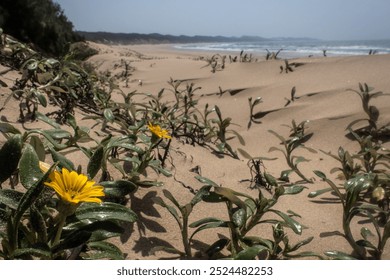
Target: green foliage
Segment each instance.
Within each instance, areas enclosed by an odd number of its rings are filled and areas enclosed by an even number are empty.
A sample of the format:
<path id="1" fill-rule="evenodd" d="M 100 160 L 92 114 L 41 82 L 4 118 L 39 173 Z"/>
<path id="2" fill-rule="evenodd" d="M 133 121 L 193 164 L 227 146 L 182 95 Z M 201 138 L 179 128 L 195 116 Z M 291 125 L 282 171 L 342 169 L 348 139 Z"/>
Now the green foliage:
<path id="1" fill-rule="evenodd" d="M 290 246 L 288 237 L 284 230 L 284 227 L 290 228 L 294 233 L 300 235 L 304 227 L 294 219 L 295 214 L 287 214 L 273 208 L 278 201 L 279 197 L 286 195 L 292 195 L 301 192 L 303 188 L 296 186 L 283 187 L 275 182 L 275 190 L 272 198 L 267 198 L 258 187 L 258 197 L 253 197 L 249 195 L 235 191 L 229 188 L 221 187 L 208 179 L 201 177 L 196 177 L 199 181 L 206 184 L 203 189 L 207 187 L 208 192 L 202 195 L 202 200 L 208 203 L 222 203 L 226 205 L 228 216 L 228 220 L 215 217 L 209 217 L 193 222 L 189 226 L 195 229 L 190 239 L 201 232 L 211 228 L 227 228 L 229 231 L 229 237 L 224 237 L 211 245 L 207 251 L 208 256 L 212 257 L 226 248 L 229 252 L 228 258 L 237 259 L 257 259 L 260 255 L 267 259 L 287 259 L 297 257 L 320 257 L 313 252 L 295 252 L 302 246 L 310 242 L 312 237 L 293 246 Z M 262 237 L 249 235 L 250 230 L 261 224 L 269 224 L 273 225 L 273 233 L 274 240 L 266 239 Z M 275 215 L 275 218 L 271 218 L 268 214 Z"/>
<path id="2" fill-rule="evenodd" d="M 122 259 L 123 255 L 116 246 L 104 240 L 119 235 L 124 231 L 119 222 L 134 222 L 137 218 L 136 214 L 126 207 L 115 203 L 105 202 L 101 204 L 83 204 L 62 223 L 58 223 L 62 212 L 61 204 L 44 185 L 50 173 L 55 169 L 55 164 L 44 174 L 40 171 L 38 155 L 30 144 L 25 143 L 22 155 L 17 162 L 21 184 L 25 188 L 25 192 L 8 189 L 0 189 L 0 203 L 1 217 L 0 224 L 6 228 L 2 240 L 1 256 L 6 259 L 92 259 L 103 258 Z M 17 141 L 17 149 L 21 144 L 21 135 L 15 134 L 9 141 Z M 111 192 L 118 187 L 118 183 L 112 183 L 107 192 Z M 3 146 L 9 147 L 9 143 Z"/>
<path id="3" fill-rule="evenodd" d="M 379 112 L 374 106 L 370 106 L 369 102 L 371 98 L 382 95 L 380 92 L 375 93 L 371 93 L 372 89 L 365 84 L 363 85 L 359 84 L 360 92 L 355 91 L 361 98 L 364 111 L 369 115 L 369 126 L 363 129 L 355 131 L 351 127 L 363 119 L 359 119 L 351 123 L 347 128 L 358 143 L 361 149 L 356 153 L 352 154 L 340 147 L 337 156 L 329 152 L 327 154 L 338 161 L 341 166 L 332 169 L 330 173 L 341 172 L 338 177 L 345 183 L 338 186 L 321 171 L 313 171 L 316 175 L 328 184 L 331 187 L 309 193 L 309 197 L 314 197 L 321 195 L 330 191 L 339 198 L 343 211 L 342 225 L 343 223 L 343 235 L 353 249 L 352 256 L 338 251 L 330 251 L 325 253 L 326 255 L 336 259 L 381 259 L 385 246 L 390 235 L 390 217 L 389 213 L 390 191 L 389 187 L 390 181 L 389 171 L 390 169 L 390 154 L 388 150 L 382 146 L 381 142 L 375 139 L 384 132 L 383 126 L 379 131 L 376 123 Z M 352 234 L 352 226 L 363 219 L 366 221 L 360 231 L 360 240 Z M 377 112 L 373 116 L 372 112 Z M 357 160 L 360 164 L 356 163 Z"/>
<path id="4" fill-rule="evenodd" d="M 70 43 L 81 40 L 80 36 L 73 31 L 73 25 L 65 16 L 59 4 L 54 3 L 50 0 L 34 0 L 30 1 L 16 0 L 3 0 L 0 5 L 0 17 L 4 20 L 1 22 L 4 32 L 11 35 L 24 42 L 34 44 L 37 48 L 55 56 L 60 56 L 65 54 L 69 49 Z"/>
<path id="5" fill-rule="evenodd" d="M 248 124 L 248 130 L 251 127 L 252 123 L 261 123 L 261 122 L 257 120 L 255 115 L 254 113 L 254 109 L 258 104 L 262 103 L 262 99 L 261 97 L 257 97 L 252 103 L 252 97 L 249 97 L 248 99 L 250 111 L 250 116 Z"/>
<path id="6" fill-rule="evenodd" d="M 221 71 L 225 69 L 226 55 L 215 54 L 210 58 L 205 58 L 207 65 L 204 67 L 210 66 L 211 68 L 211 72 L 214 73 L 217 71 Z"/>
<path id="7" fill-rule="evenodd" d="M 282 171 L 281 178 L 284 178 L 286 174 L 288 174 L 293 171 L 306 183 L 313 183 L 313 180 L 308 178 L 299 170 L 298 163 L 310 161 L 303 157 L 299 156 L 293 155 L 294 150 L 300 147 L 305 149 L 313 153 L 317 153 L 315 150 L 304 145 L 305 142 L 311 138 L 312 134 L 305 134 L 305 126 L 308 121 L 303 121 L 297 125 L 293 119 L 291 129 L 291 133 L 287 139 L 272 130 L 268 131 L 275 136 L 281 141 L 281 145 L 285 148 L 283 149 L 276 147 L 272 147 L 268 150 L 271 152 L 274 151 L 278 151 L 282 153 L 286 159 L 288 166 L 292 169 L 288 170 Z"/>
<path id="8" fill-rule="evenodd" d="M 379 126 L 378 122 L 380 113 L 377 107 L 370 104 L 371 99 L 376 98 L 380 96 L 389 96 L 390 94 L 386 94 L 381 92 L 373 92 L 374 88 L 370 87 L 365 83 L 363 85 L 359 82 L 359 91 L 351 89 L 349 90 L 359 95 L 361 99 L 363 109 L 367 116 L 367 118 L 354 120 L 348 125 L 347 130 L 352 130 L 358 134 L 370 135 L 375 138 L 379 138 L 390 135 L 390 123 L 386 123 L 384 126 Z M 361 121 L 368 122 L 368 126 L 354 130 L 353 127 L 357 124 L 363 122 Z"/>

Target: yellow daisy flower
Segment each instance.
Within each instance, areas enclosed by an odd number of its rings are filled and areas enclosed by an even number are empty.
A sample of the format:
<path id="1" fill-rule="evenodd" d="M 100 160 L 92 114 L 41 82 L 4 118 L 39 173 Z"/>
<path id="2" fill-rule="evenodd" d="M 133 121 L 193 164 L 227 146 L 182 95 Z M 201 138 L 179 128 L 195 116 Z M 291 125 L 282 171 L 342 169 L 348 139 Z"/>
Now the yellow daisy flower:
<path id="1" fill-rule="evenodd" d="M 167 130 L 163 129 L 158 125 L 152 125 L 149 121 L 148 127 L 149 129 L 153 134 L 159 138 L 162 138 L 171 139 L 171 136 L 169 135 Z"/>
<path id="2" fill-rule="evenodd" d="M 82 202 L 91 202 L 100 203 L 103 201 L 98 197 L 104 197 L 104 189 L 102 186 L 96 185 L 94 181 L 90 181 L 87 176 L 83 174 L 79 174 L 74 171 L 69 171 L 65 168 L 62 168 L 62 172 L 54 171 L 49 175 L 50 182 L 46 182 L 45 185 L 52 188 L 63 201 L 73 204 L 78 204 Z M 46 163 L 40 162 L 40 167 L 42 171 L 46 172 L 48 169 Z"/>

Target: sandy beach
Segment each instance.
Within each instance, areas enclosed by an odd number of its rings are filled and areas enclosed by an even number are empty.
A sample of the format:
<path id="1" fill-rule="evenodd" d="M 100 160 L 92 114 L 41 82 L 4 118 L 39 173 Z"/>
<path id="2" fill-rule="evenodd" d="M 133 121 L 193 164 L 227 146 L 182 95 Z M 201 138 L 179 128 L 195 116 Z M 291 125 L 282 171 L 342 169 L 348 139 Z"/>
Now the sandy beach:
<path id="1" fill-rule="evenodd" d="M 308 120 L 306 132 L 313 135 L 304 145 L 317 151 L 313 153 L 298 148 L 294 153 L 310 160 L 299 165 L 303 174 L 313 180 L 313 184 L 304 184 L 305 188 L 300 194 L 282 196 L 275 207 L 285 212 L 290 210 L 301 216 L 296 218 L 305 228 L 300 236 L 286 229 L 292 244 L 313 236 L 311 243 L 302 247 L 299 251 L 311 251 L 323 256 L 325 251 L 336 250 L 351 254 L 352 248 L 343 237 L 333 233 L 342 230 L 342 206 L 330 192 L 314 198 L 307 197 L 309 193 L 328 186 L 312 172 L 319 169 L 337 183 L 341 183 L 330 170 L 339 165 L 337 161 L 321 151 L 337 154 L 338 148 L 342 147 L 352 153 L 359 151 L 359 143 L 346 137 L 348 124 L 357 119 L 366 117 L 359 96 L 348 89 L 359 90 L 359 83 L 365 83 L 379 91 L 390 94 L 390 55 L 375 55 L 336 57 L 313 57 L 289 59 L 289 63 L 297 63 L 292 72 L 286 73 L 279 68 L 285 65 L 282 52 L 278 60 L 267 60 L 262 56 L 254 57 L 252 62 L 232 63 L 227 59 L 224 69 L 213 72 L 205 59 L 216 53 L 173 49 L 172 45 L 136 45 L 124 46 L 89 43 L 100 52 L 88 60 L 101 72 L 110 71 L 113 75 L 124 69 L 116 66 L 125 60 L 133 69 L 127 81 L 119 80 L 119 85 L 124 94 L 133 91 L 155 95 L 164 88 L 169 96 L 169 79 L 181 80 L 183 86 L 193 83 L 198 89 L 195 93 L 199 108 L 218 106 L 224 118 L 230 117 L 234 124 L 230 127 L 239 133 L 246 142 L 243 146 L 237 138 L 228 141 L 234 150 L 241 149 L 254 157 L 278 158 L 263 162 L 267 172 L 276 177 L 289 167 L 279 151 L 269 151 L 271 147 L 281 147 L 279 139 L 268 131 L 272 130 L 287 138 L 291 129 L 285 126 Z M 178 257 L 164 252 L 151 253 L 152 247 L 170 245 L 182 250 L 181 238 L 179 228 L 167 210 L 153 203 L 152 197 L 162 196 L 162 190 L 167 189 L 184 205 L 194 196 L 190 189 L 197 190 L 203 185 L 193 177 L 198 174 L 191 171 L 197 168 L 201 176 L 207 177 L 222 186 L 255 196 L 258 190 L 251 188 L 251 175 L 247 159 L 240 154 L 238 159 L 225 155 L 217 155 L 207 148 L 188 144 L 172 139 L 170 164 L 166 167 L 175 175 L 171 177 L 158 176 L 153 173 L 147 175 L 164 183 L 163 187 L 141 188 L 132 195 L 128 205 L 139 215 L 139 220 L 128 227 L 126 233 L 114 241 L 125 253 L 127 259 L 161 259 Z M 225 206 L 205 203 L 196 205 L 190 217 L 190 223 L 206 217 L 226 218 Z M 224 235 L 228 235 L 228 230 L 210 229 L 197 234 L 193 246 L 194 252 L 201 251 Z M 380 110 L 378 124 L 385 125 L 390 118 L 390 96 L 381 96 L 370 101 Z M 1 118 L 18 127 L 23 127 L 18 121 L 18 102 L 12 99 L 1 113 Z M 249 115 L 248 99 L 261 97 L 263 101 L 254 108 L 255 121 L 248 129 Z M 272 237 L 271 225 L 267 224 L 249 232 L 252 236 Z M 15 70 L 0 78 L 10 84 L 20 75 Z M 77 110 L 75 116 L 83 126 L 91 126 L 91 120 L 83 120 L 83 112 Z M 69 152 L 68 157 L 83 166 L 87 161 Z M 0 87 L 1 103 L 10 93 L 9 88 Z M 387 244 L 382 259 L 390 259 L 390 245 Z M 295 100 L 286 105 L 295 86 Z M 363 225 L 357 224 L 354 233 L 357 237 Z M 43 125 L 36 122 L 26 124 L 27 127 Z M 227 56 L 235 56 L 240 54 L 226 52 Z M 292 180 L 300 180 L 296 175 L 291 174 Z M 91 133 L 98 131 L 100 127 L 93 127 Z M 113 100 L 121 100 L 119 96 L 112 96 Z M 199 252 L 196 258 L 206 258 Z M 389 143 L 384 142 L 384 147 L 390 148 Z M 120 176 L 113 171 L 112 176 Z"/>

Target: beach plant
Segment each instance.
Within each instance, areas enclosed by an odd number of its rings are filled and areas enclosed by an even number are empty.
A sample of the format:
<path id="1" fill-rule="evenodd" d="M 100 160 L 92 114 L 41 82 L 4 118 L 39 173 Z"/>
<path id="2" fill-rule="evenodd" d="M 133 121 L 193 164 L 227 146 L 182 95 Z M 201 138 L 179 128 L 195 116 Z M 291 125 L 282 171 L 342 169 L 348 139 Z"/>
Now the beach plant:
<path id="1" fill-rule="evenodd" d="M 278 58 L 278 56 L 283 49 L 279 49 L 275 54 L 275 52 L 271 52 L 267 49 L 266 48 L 267 53 L 266 56 L 266 60 L 277 60 Z"/>
<path id="2" fill-rule="evenodd" d="M 325 252 L 326 255 L 337 259 L 351 259 L 355 258 L 364 259 L 370 258 L 377 259 L 381 259 L 385 246 L 390 235 L 390 222 L 388 210 L 384 210 L 363 200 L 363 198 L 368 189 L 378 189 L 379 183 L 378 175 L 370 173 L 362 173 L 346 181 L 342 187 L 338 187 L 335 183 L 328 179 L 324 173 L 317 170 L 315 174 L 329 184 L 331 188 L 340 200 L 343 211 L 342 221 L 343 229 L 343 233 L 336 232 L 345 238 L 353 249 L 352 255 L 337 251 L 331 251 Z M 356 220 L 365 220 L 365 226 L 361 228 L 360 233 L 360 240 L 352 234 L 352 228 L 357 224 Z M 309 197 L 315 197 L 327 190 L 321 190 L 309 193 Z M 388 185 L 389 179 L 387 176 L 386 182 Z"/>
<path id="3" fill-rule="evenodd" d="M 18 70 L 24 62 L 31 58 L 42 56 L 36 51 L 27 45 L 20 42 L 11 36 L 2 32 L 2 29 L 0 33 L 2 42 L 0 45 L 1 57 L 1 61 L 2 65 L 4 65 L 16 70 Z"/>
<path id="4" fill-rule="evenodd" d="M 340 174 L 336 177 L 341 180 L 348 180 L 352 178 L 356 175 L 362 170 L 362 166 L 360 164 L 356 163 L 356 156 L 351 154 L 350 152 L 345 150 L 344 148 L 340 146 L 337 155 L 335 155 L 330 152 L 326 152 L 322 150 L 320 151 L 327 155 L 333 158 L 340 163 L 341 166 L 332 168 L 330 171 L 331 174 L 338 172 Z"/>
<path id="5" fill-rule="evenodd" d="M 303 148 L 307 150 L 312 153 L 317 153 L 317 151 L 304 145 L 304 143 L 310 139 L 313 133 L 307 134 L 305 132 L 305 126 L 308 121 L 303 121 L 298 124 L 293 119 L 291 129 L 291 133 L 288 139 L 282 136 L 273 130 L 268 131 L 275 136 L 280 140 L 282 145 L 284 149 L 276 147 L 271 147 L 268 152 L 278 151 L 283 154 L 290 169 L 282 171 L 280 178 L 287 179 L 289 174 L 292 172 L 296 173 L 304 182 L 309 183 L 313 183 L 313 180 L 308 178 L 302 173 L 298 167 L 298 164 L 304 162 L 308 162 L 309 160 L 302 156 L 293 155 L 293 152 L 298 148 Z"/>
<path id="6" fill-rule="evenodd" d="M 162 185 L 158 182 L 152 180 L 142 179 L 141 176 L 146 176 L 148 169 L 154 170 L 157 174 L 162 174 L 166 176 L 171 176 L 171 173 L 163 168 L 158 154 L 157 147 L 161 144 L 164 139 L 170 139 L 171 137 L 166 130 L 161 128 L 158 124 L 149 124 L 146 129 L 143 121 L 136 126 L 132 128 L 132 133 L 128 135 L 108 136 L 102 140 L 96 151 L 101 149 L 101 180 L 105 181 L 113 179 L 110 177 L 109 164 L 122 174 L 122 179 L 130 182 L 138 187 L 144 187 L 157 186 Z"/>
<path id="7" fill-rule="evenodd" d="M 203 67 L 207 67 L 209 66 L 211 67 L 211 71 L 212 73 L 216 73 L 216 71 L 221 71 L 225 69 L 226 57 L 226 55 L 215 54 L 210 58 L 205 58 L 207 65 Z"/>
<path id="8" fill-rule="evenodd" d="M 289 228 L 296 234 L 301 234 L 304 227 L 293 218 L 300 216 L 291 211 L 287 214 L 273 208 L 278 201 L 279 197 L 283 195 L 292 195 L 301 192 L 304 187 L 298 186 L 283 187 L 275 184 L 274 195 L 270 198 L 266 197 L 259 188 L 257 197 L 253 197 L 247 194 L 241 193 L 229 188 L 218 186 L 215 182 L 200 176 L 195 177 L 207 188 L 208 192 L 201 197 L 203 201 L 209 203 L 222 203 L 226 205 L 228 219 L 222 219 L 215 217 L 211 217 L 203 218 L 188 225 L 195 229 L 190 238 L 191 240 L 196 235 L 205 230 L 213 228 L 223 228 L 227 229 L 229 233 L 229 237 L 221 235 L 219 240 L 212 244 L 206 252 L 210 258 L 218 253 L 222 253 L 222 250 L 227 249 L 229 253 L 223 258 L 236 259 L 256 259 L 260 258 L 269 259 L 288 259 L 298 257 L 319 257 L 311 252 L 295 252 L 302 246 L 310 242 L 314 238 L 309 238 L 293 246 L 289 245 L 289 240 L 284 228 Z M 272 227 L 274 240 L 265 238 L 261 236 L 254 236 L 250 235 L 251 230 L 261 224 L 272 224 Z M 272 214 L 278 218 L 272 218 L 265 214 Z"/>
<path id="9" fill-rule="evenodd" d="M 338 197 L 343 209 L 342 225 L 343 223 L 343 233 L 337 233 L 344 237 L 351 246 L 353 250 L 352 254 L 336 251 L 331 251 L 324 253 L 332 258 L 341 259 L 348 259 L 352 258 L 367 259 L 381 259 L 385 246 L 390 235 L 390 215 L 389 213 L 390 191 L 388 187 L 390 182 L 389 169 L 390 171 L 390 152 L 382 146 L 380 142 L 374 141 L 372 135 L 360 135 L 350 129 L 351 135 L 355 137 L 360 146 L 360 150 L 356 153 L 352 154 L 340 147 L 337 156 L 328 152 L 327 154 L 338 161 L 341 166 L 332 168 L 331 173 L 338 172 L 342 173 L 337 177 L 342 180 L 341 184 L 337 185 L 322 172 L 318 170 L 314 171 L 317 176 L 327 183 L 331 187 L 309 193 L 309 197 L 313 198 L 324 193 L 331 192 Z M 358 224 L 362 223 L 364 220 L 364 226 L 360 231 L 360 239 L 352 234 L 352 229 Z"/>
<path id="10" fill-rule="evenodd" d="M 106 239 L 120 235 L 124 230 L 120 223 L 124 222 L 133 223 L 137 218 L 136 214 L 126 207 L 119 204 L 104 201 L 105 191 L 103 185 L 97 184 L 86 175 L 66 168 L 56 168 L 60 163 L 50 165 L 40 161 L 34 149 L 30 144 L 23 143 L 20 134 L 15 134 L 1 150 L 1 154 L 7 153 L 7 149 L 17 147 L 20 152 L 20 157 L 17 163 L 19 180 L 23 189 L 16 190 L 3 187 L 0 191 L 0 235 L 1 243 L 0 258 L 9 259 L 123 259 L 124 255 L 119 248 Z M 3 179 L 10 174 L 10 170 L 0 170 Z M 111 190 L 115 189 L 115 184 L 111 182 Z"/>
<path id="11" fill-rule="evenodd" d="M 282 64 L 280 67 L 280 73 L 283 73 L 284 70 L 285 73 L 292 72 L 294 71 L 292 67 L 287 59 L 284 60 L 285 65 L 284 68 Z"/>
<path id="12" fill-rule="evenodd" d="M 254 101 L 252 97 L 249 97 L 248 99 L 250 114 L 250 116 L 248 124 L 248 130 L 251 127 L 252 123 L 259 123 L 261 122 L 257 120 L 254 113 L 254 109 L 258 104 L 262 103 L 262 97 L 257 97 Z"/>
<path id="13" fill-rule="evenodd" d="M 215 105 L 212 109 L 207 103 L 202 111 L 198 107 L 198 99 L 195 98 L 195 91 L 202 89 L 192 83 L 186 85 L 184 89 L 181 87 L 182 81 L 178 80 L 174 80 L 171 78 L 169 82 L 171 88 L 168 90 L 173 93 L 175 98 L 175 103 L 172 105 L 162 103 L 161 99 L 163 94 L 159 93 L 157 99 L 153 99 L 154 108 L 153 106 L 154 117 L 158 117 L 161 121 L 166 123 L 172 128 L 172 136 L 179 138 L 184 138 L 191 143 L 196 143 L 203 146 L 211 146 L 208 144 L 215 144 L 217 153 L 227 153 L 237 159 L 237 155 L 228 142 L 228 141 L 236 137 L 243 146 L 246 142 L 237 131 L 229 128 L 232 125 L 231 118 L 223 118 L 220 108 Z M 212 114 L 217 116 L 212 119 Z"/>
<path id="14" fill-rule="evenodd" d="M 291 90 L 290 95 L 290 99 L 286 98 L 284 99 L 287 101 L 285 105 L 283 106 L 285 107 L 289 105 L 291 103 L 295 101 L 295 100 L 299 98 L 300 97 L 297 97 L 295 96 L 296 92 L 296 87 L 294 86 Z"/>
<path id="15" fill-rule="evenodd" d="M 245 142 L 241 135 L 236 131 L 228 128 L 231 124 L 231 118 L 226 118 L 224 119 L 220 110 L 218 106 L 215 106 L 214 108 L 217 115 L 218 119 L 212 119 L 212 122 L 216 124 L 217 128 L 215 132 L 216 140 L 216 146 L 219 152 L 221 153 L 225 153 L 225 151 L 228 151 L 230 155 L 234 158 L 238 158 L 237 154 L 228 143 L 229 138 L 228 134 L 233 134 L 234 136 L 232 137 L 237 137 L 241 144 L 245 146 Z"/>
<path id="16" fill-rule="evenodd" d="M 354 130 L 356 133 L 361 134 L 371 135 L 376 138 L 383 136 L 389 135 L 389 131 L 390 122 L 382 126 L 378 126 L 378 121 L 380 114 L 379 110 L 376 106 L 370 105 L 370 101 L 374 98 L 381 96 L 388 96 L 390 95 L 382 92 L 373 92 L 374 88 L 370 87 L 365 83 L 363 84 L 359 83 L 359 91 L 352 89 L 347 90 L 358 94 L 361 100 L 363 109 L 367 116 L 367 118 L 358 119 L 353 121 L 347 126 L 347 130 L 352 130 L 355 125 L 363 121 L 368 122 L 368 126 Z"/>
<path id="17" fill-rule="evenodd" d="M 275 160 L 278 158 L 258 157 L 254 157 L 244 150 L 238 147 L 238 152 L 245 158 L 248 160 L 247 165 L 250 171 L 251 179 L 246 179 L 240 180 L 241 183 L 248 181 L 251 183 L 250 188 L 263 188 L 271 193 L 273 187 L 277 186 L 277 180 L 270 173 L 266 171 L 266 167 L 265 166 L 264 161 Z"/>
<path id="18" fill-rule="evenodd" d="M 244 51 L 243 49 L 240 53 L 239 58 L 240 56 L 240 62 L 248 63 L 253 61 L 253 55 L 251 54 L 248 55 L 248 54 L 244 52 Z"/>
<path id="19" fill-rule="evenodd" d="M 378 53 L 377 52 L 379 51 L 370 49 L 368 54 L 370 55 L 374 55 Z"/>
<path id="20" fill-rule="evenodd" d="M 156 197 L 153 199 L 154 203 L 163 207 L 170 213 L 176 222 L 179 227 L 182 239 L 182 242 L 184 250 L 180 250 L 173 247 L 161 246 L 153 248 L 153 252 L 159 251 L 161 250 L 170 253 L 177 254 L 181 257 L 187 259 L 193 258 L 193 255 L 191 245 L 191 241 L 189 231 L 189 217 L 192 212 L 195 205 L 201 202 L 202 198 L 208 191 L 210 187 L 206 186 L 196 192 L 196 193 L 189 203 L 182 205 L 178 202 L 176 198 L 166 189 L 163 190 L 163 195 L 170 203 L 165 202 L 163 198 L 159 197 Z"/>
<path id="21" fill-rule="evenodd" d="M 306 63 L 298 62 L 294 62 L 290 63 L 287 59 L 284 60 L 285 64 L 284 67 L 282 64 L 280 67 L 280 73 L 286 72 L 284 73 L 292 72 L 295 70 L 293 69 L 304 65 Z"/>

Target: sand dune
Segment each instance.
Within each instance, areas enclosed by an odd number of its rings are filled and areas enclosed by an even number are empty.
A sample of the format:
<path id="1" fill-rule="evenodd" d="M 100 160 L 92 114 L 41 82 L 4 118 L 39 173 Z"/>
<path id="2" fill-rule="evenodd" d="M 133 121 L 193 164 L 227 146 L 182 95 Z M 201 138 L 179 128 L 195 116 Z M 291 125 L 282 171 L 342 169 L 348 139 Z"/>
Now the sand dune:
<path id="1" fill-rule="evenodd" d="M 90 58 L 90 62 L 96 65 L 100 71 L 115 71 L 115 64 L 119 64 L 122 59 L 128 60 L 134 69 L 126 87 L 124 81 L 120 82 L 123 92 L 135 91 L 156 94 L 163 88 L 168 88 L 168 81 L 172 78 L 201 87 L 196 93 L 200 107 L 218 105 L 224 117 L 231 117 L 235 128 L 245 139 L 245 147 L 235 140 L 230 141 L 234 149 L 241 148 L 253 156 L 275 157 L 279 160 L 264 162 L 268 172 L 277 177 L 287 166 L 280 152 L 268 152 L 272 146 L 278 146 L 279 140 L 268 131 L 271 129 L 287 137 L 290 129 L 283 125 L 291 125 L 291 121 L 309 121 L 307 132 L 313 135 L 305 145 L 319 151 L 314 154 L 301 149 L 297 152 L 311 160 L 301 164 L 301 170 L 309 178 L 315 177 L 313 170 L 321 170 L 327 174 L 336 165 L 336 161 L 318 150 L 336 153 L 340 146 L 352 152 L 357 152 L 358 144 L 346 137 L 346 127 L 354 119 L 365 117 L 359 96 L 347 89 L 358 89 L 358 83 L 366 83 L 379 91 L 390 93 L 390 55 L 380 55 L 348 57 L 318 57 L 295 59 L 289 61 L 303 64 L 289 73 L 280 73 L 280 66 L 285 64 L 283 60 L 266 61 L 260 56 L 257 62 L 245 63 L 226 63 L 225 70 L 212 73 L 206 62 L 198 58 L 211 56 L 212 53 L 199 53 L 175 50 L 169 46 L 140 45 L 136 46 L 107 46 L 90 43 L 100 50 L 100 54 Z M 250 182 L 239 182 L 251 177 L 246 158 L 235 159 L 229 156 L 218 157 L 208 149 L 184 144 L 174 139 L 172 157 L 175 168 L 171 169 L 176 179 L 160 177 L 169 191 L 184 204 L 194 195 L 178 181 L 196 190 L 202 185 L 194 179 L 195 173 L 189 171 L 200 165 L 202 176 L 208 177 L 222 186 L 256 195 L 256 191 L 249 188 Z M 308 198 L 308 192 L 326 187 L 318 178 L 299 195 L 282 197 L 277 207 L 283 211 L 291 210 L 301 215 L 299 221 L 307 227 L 301 236 L 289 234 L 291 241 L 298 241 L 313 235 L 314 240 L 302 249 L 320 254 L 328 250 L 340 250 L 348 253 L 352 250 L 344 238 L 330 233 L 336 231 L 342 231 L 341 219 L 342 211 L 341 206 L 330 193 L 313 199 Z M 161 194 L 161 188 L 137 190 L 131 201 L 131 207 L 136 211 L 140 218 L 117 243 L 127 255 L 127 259 L 153 259 L 170 257 L 165 253 L 149 254 L 150 248 L 168 243 L 181 249 L 181 239 L 179 231 L 172 218 L 165 209 L 153 204 L 151 198 Z M 208 215 L 223 218 L 226 212 L 222 205 L 205 205 L 194 210 L 190 221 L 195 221 Z M 380 111 L 379 123 L 385 124 L 390 119 L 390 97 L 384 96 L 372 101 Z M 227 235 L 227 231 L 210 230 L 199 236 L 196 246 L 201 248 L 217 240 L 220 233 Z M 17 103 L 10 102 L 6 109 L 1 112 L 2 117 L 15 124 L 17 117 Z M 248 130 L 249 112 L 248 98 L 261 97 L 263 102 L 254 108 L 255 121 Z M 271 232 L 270 226 L 256 230 L 253 234 L 269 236 Z M 296 90 L 295 100 L 286 105 L 294 86 Z M 390 247 L 388 246 L 383 258 L 390 259 Z M 225 93 L 219 96 L 220 87 Z M 81 119 L 82 115 L 78 111 L 76 116 Z M 11 81 L 16 76 L 10 76 Z"/>

